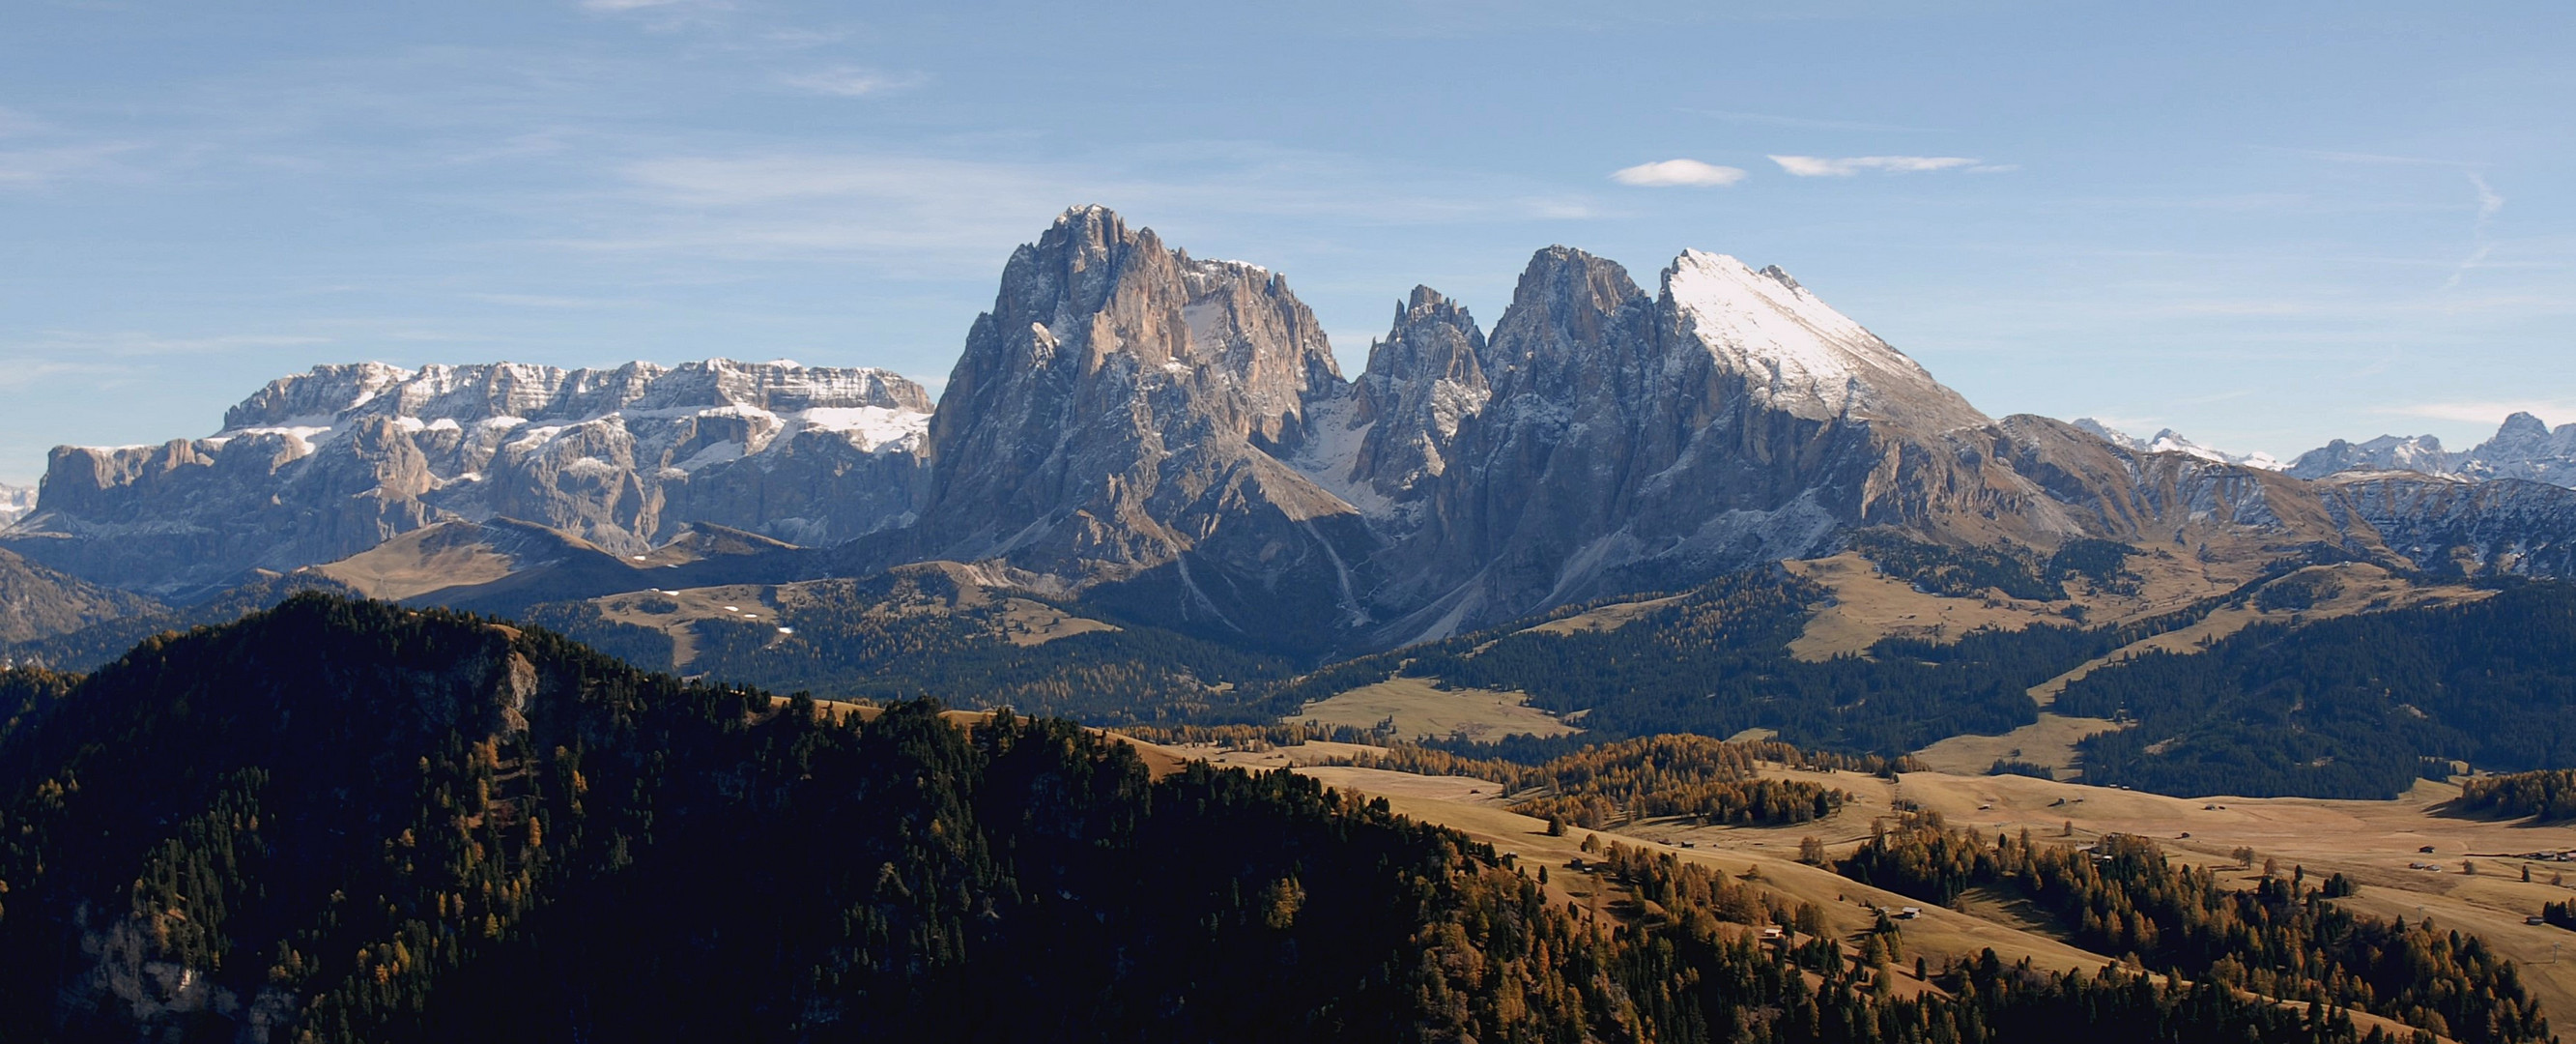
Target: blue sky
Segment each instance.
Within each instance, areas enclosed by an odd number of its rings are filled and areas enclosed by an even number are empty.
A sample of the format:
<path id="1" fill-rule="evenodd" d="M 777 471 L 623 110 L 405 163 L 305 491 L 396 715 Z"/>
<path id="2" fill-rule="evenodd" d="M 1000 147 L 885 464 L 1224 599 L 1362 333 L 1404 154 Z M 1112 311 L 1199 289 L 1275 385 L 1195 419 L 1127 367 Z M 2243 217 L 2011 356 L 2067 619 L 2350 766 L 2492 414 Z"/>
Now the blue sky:
<path id="1" fill-rule="evenodd" d="M 1250 259 L 1286 273 L 1353 370 L 1406 289 L 1427 282 L 1494 321 L 1532 250 L 1566 242 L 1624 262 L 1643 283 L 1685 246 L 1781 265 L 1994 414 L 2094 415 L 2144 433 L 2166 424 L 2219 447 L 2290 454 L 2338 436 L 2431 432 L 2465 446 L 2517 407 L 2576 422 L 2576 62 L 2576 14 L 2562 4 L 1826 3 L 803 4 L 762 0 L 449 0 L 417 5 L 17 0 L 0 19 L 0 481 L 32 481 L 55 442 L 126 444 L 213 433 L 224 408 L 268 379 L 325 361 L 611 363 L 715 356 L 883 366 L 939 384 L 1009 252 L 1071 203 L 1103 202 L 1199 255 Z"/>

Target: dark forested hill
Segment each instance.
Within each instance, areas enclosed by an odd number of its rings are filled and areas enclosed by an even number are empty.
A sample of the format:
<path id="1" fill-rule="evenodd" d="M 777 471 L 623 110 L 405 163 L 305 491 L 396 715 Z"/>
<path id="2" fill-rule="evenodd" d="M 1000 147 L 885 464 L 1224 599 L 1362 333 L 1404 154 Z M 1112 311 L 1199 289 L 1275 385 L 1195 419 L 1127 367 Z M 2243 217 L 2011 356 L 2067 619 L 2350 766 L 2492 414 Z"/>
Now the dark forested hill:
<path id="1" fill-rule="evenodd" d="M 1945 1041 L 2360 1040 L 2349 1018 L 2322 1008 L 2304 1013 L 2209 985 L 2180 988 L 2118 971 L 2064 978 L 1988 959 L 1933 972 L 1943 993 L 1891 994 L 1888 968 L 1851 963 L 1815 946 L 1758 947 L 1729 925 L 1771 916 L 1746 887 L 1669 858 L 1613 853 L 1614 872 L 1662 914 L 1609 929 L 1557 904 L 1490 850 L 1290 776 L 1189 769 L 1155 780 L 1131 750 L 1063 723 L 998 716 L 968 731 L 915 703 L 857 722 L 752 691 L 643 674 L 545 632 L 308 594 L 235 625 L 153 640 L 85 679 L 17 670 L 0 679 L 13 714 L 0 750 L 0 1040 L 1548 1040 Z"/>
<path id="2" fill-rule="evenodd" d="M 2421 770 L 2447 777 L 2454 759 L 2500 772 L 2576 766 L 2576 585 L 2533 582 L 2467 605 L 2391 611 L 2312 622 L 2302 626 L 2258 624 L 2193 654 L 2151 653 L 2069 685 L 2056 702 L 2060 713 L 2135 719 L 2136 727 L 2095 737 L 2082 744 L 2085 779 L 2169 793 L 2386 798 L 2407 787 Z"/>

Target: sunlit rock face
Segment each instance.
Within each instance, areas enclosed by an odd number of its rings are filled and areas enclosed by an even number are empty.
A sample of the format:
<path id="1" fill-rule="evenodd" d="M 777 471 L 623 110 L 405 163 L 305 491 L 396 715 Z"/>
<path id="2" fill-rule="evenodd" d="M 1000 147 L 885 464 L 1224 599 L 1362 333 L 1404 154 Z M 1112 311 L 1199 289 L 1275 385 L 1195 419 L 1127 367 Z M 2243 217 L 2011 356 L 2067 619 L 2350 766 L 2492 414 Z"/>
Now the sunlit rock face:
<path id="1" fill-rule="evenodd" d="M 375 363 L 326 366 L 273 382 L 228 412 L 223 430 L 209 437 L 141 447 L 61 447 L 53 452 L 37 510 L 10 532 L 8 545 L 28 557 L 107 584 L 172 594 L 227 581 L 251 569 L 281 570 L 338 559 L 438 520 L 510 517 L 562 529 L 612 550 L 642 551 L 694 522 L 713 522 L 803 543 L 837 542 L 908 522 L 921 484 L 920 444 L 932 406 L 919 384 L 880 370 L 816 368 L 718 359 L 667 368 L 643 362 L 598 371 L 502 363 L 405 369 Z"/>

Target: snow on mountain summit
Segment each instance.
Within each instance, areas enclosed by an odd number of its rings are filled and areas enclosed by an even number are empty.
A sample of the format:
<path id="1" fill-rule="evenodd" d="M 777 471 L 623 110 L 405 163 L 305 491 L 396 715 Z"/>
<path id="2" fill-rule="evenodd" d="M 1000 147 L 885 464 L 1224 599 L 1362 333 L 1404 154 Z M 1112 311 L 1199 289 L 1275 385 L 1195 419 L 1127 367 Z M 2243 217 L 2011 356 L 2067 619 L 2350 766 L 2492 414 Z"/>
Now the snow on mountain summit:
<path id="1" fill-rule="evenodd" d="M 1848 413 L 1876 419 L 1902 418 L 1943 428 L 1983 424 L 1988 420 L 1916 362 L 1853 320 L 1830 307 L 1775 265 L 1758 270 L 1731 256 L 1691 250 L 1681 254 L 1663 274 L 1664 292 L 1677 312 L 1685 334 L 1696 338 L 1723 362 L 1747 376 L 1756 395 L 1765 396 L 1772 407 L 1818 419 Z"/>
<path id="2" fill-rule="evenodd" d="M 2075 419 L 2073 426 L 2119 446 L 2141 453 L 2179 453 L 2210 461 L 2244 466 L 2271 471 L 2284 470 L 2289 466 L 2263 451 L 2239 454 L 2210 447 L 2187 438 L 2170 428 L 2160 429 L 2154 436 L 2144 439 L 2110 427 L 2092 417 Z"/>
<path id="3" fill-rule="evenodd" d="M 33 488 L 0 484 L 0 528 L 5 528 L 19 518 L 32 511 L 36 501 L 37 490 Z"/>

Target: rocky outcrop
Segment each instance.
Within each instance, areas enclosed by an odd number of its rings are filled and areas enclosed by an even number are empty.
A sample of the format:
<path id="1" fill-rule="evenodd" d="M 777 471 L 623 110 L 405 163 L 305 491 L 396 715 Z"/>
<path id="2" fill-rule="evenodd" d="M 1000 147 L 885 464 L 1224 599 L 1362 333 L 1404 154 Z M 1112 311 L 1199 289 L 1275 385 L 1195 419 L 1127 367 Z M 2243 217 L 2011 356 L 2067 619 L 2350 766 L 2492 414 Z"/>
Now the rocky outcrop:
<path id="1" fill-rule="evenodd" d="M 1445 472 L 1460 424 L 1483 409 L 1492 394 L 1484 373 L 1485 338 L 1468 311 L 1430 288 L 1417 286 L 1397 313 L 1389 337 L 1371 344 L 1366 369 L 1346 395 L 1316 405 L 1315 437 L 1295 461 L 1302 470 L 1367 514 L 1409 530 L 1432 482 Z"/>
<path id="2" fill-rule="evenodd" d="M 1069 210 L 1040 239 L 1011 256 L 993 310 L 977 318 L 929 430 L 930 490 L 901 557 L 1001 564 L 1036 586 L 1072 590 L 1110 583 L 1191 623 L 1255 637 L 1331 614 L 1339 542 L 1361 548 L 1367 538 L 1352 507 L 1280 461 L 1309 437 L 1308 404 L 1338 397 L 1343 386 L 1321 329 L 1280 277 L 1251 264 L 1191 259 L 1100 207 Z"/>
<path id="3" fill-rule="evenodd" d="M 379 364 L 328 366 L 274 382 L 228 412 L 224 429 L 212 437 L 138 448 L 59 447 L 52 455 L 38 510 L 0 539 L 25 556 L 116 587 L 176 594 L 223 584 L 253 568 L 284 570 L 345 557 L 441 520 L 520 519 L 563 530 L 614 552 L 639 552 L 696 523 L 720 523 L 799 543 L 835 543 L 908 522 L 921 486 L 919 441 L 932 405 L 919 385 L 883 371 L 712 361 L 667 368 L 639 362 L 604 371 L 518 365 L 430 366 L 413 372 Z"/>
<path id="4" fill-rule="evenodd" d="M 1662 273 L 1658 293 L 1649 297 L 1616 263 L 1558 246 L 1535 256 L 1481 355 L 1490 396 L 1483 409 L 1461 419 L 1421 525 L 1373 563 L 1386 582 L 1375 591 L 1382 643 L 1429 637 L 1619 590 L 1667 586 L 1753 563 L 1820 553 L 1854 524 L 1940 524 L 1957 513 L 2011 516 L 2003 528 L 2048 534 L 2075 529 L 2025 482 L 1992 483 L 1963 452 L 1990 421 L 1900 352 L 1831 309 L 1777 268 L 1758 271 L 1724 256 L 1687 252 Z"/>

